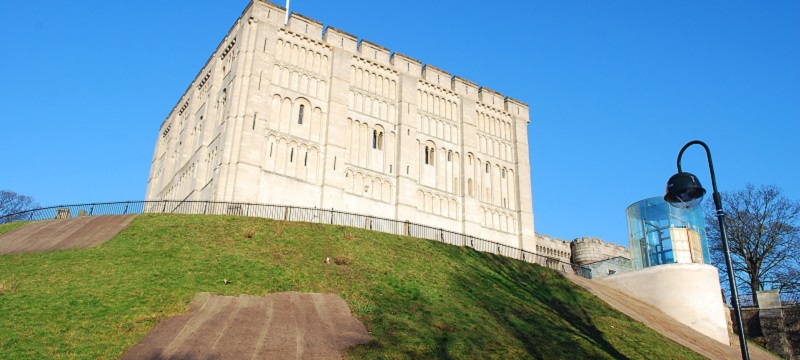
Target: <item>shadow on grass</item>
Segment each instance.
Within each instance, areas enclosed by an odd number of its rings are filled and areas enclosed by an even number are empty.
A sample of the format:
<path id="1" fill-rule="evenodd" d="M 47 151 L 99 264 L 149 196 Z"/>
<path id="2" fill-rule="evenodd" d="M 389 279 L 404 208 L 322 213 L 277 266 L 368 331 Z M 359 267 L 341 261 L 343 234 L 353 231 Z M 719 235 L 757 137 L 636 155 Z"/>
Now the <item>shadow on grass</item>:
<path id="1" fill-rule="evenodd" d="M 530 358 L 547 359 L 604 358 L 629 359 L 608 341 L 592 320 L 613 313 L 552 270 L 462 248 L 444 250 L 454 252 L 457 269 L 445 269 L 447 282 L 446 295 L 433 293 L 424 287 L 434 285 L 428 282 L 398 281 L 399 274 L 388 269 L 367 296 L 376 310 L 362 317 L 375 339 L 369 343 L 352 349 L 350 355 L 354 358 L 427 358 L 450 359 L 493 358 Z M 586 311 L 587 306 L 593 307 L 591 313 Z"/>
<path id="2" fill-rule="evenodd" d="M 435 316 L 430 309 L 435 306 L 418 289 L 408 285 L 396 287 L 381 284 L 376 287 L 370 299 L 376 309 L 380 309 L 384 311 L 370 314 L 364 322 L 372 325 L 370 330 L 376 331 L 371 342 L 354 348 L 354 358 L 371 358 L 377 354 L 384 358 L 421 358 L 454 359 L 449 350 L 451 340 L 451 333 L 436 326 Z"/>
<path id="3" fill-rule="evenodd" d="M 476 269 L 457 278 L 458 285 L 464 289 L 463 293 L 473 298 L 475 303 L 482 304 L 485 311 L 492 316 L 494 321 L 503 325 L 525 348 L 529 356 L 542 359 L 567 358 L 605 358 L 624 359 L 628 358 L 617 350 L 614 345 L 607 341 L 603 333 L 596 325 L 586 307 L 590 306 L 595 307 L 597 303 L 585 301 L 588 297 L 555 271 L 534 265 L 521 264 L 517 261 L 502 257 L 478 253 L 470 250 L 470 256 L 479 256 L 486 260 L 481 265 L 489 268 L 489 272 L 484 269 Z"/>

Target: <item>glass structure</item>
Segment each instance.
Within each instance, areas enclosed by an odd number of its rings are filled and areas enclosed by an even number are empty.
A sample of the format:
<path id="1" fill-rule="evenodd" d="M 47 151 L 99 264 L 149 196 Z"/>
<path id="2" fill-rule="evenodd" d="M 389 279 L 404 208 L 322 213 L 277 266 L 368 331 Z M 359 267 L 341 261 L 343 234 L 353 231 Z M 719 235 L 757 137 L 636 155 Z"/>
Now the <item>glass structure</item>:
<path id="1" fill-rule="evenodd" d="M 671 206 L 659 196 L 639 201 L 629 206 L 626 211 L 627 215 L 631 256 L 634 268 L 638 269 L 665 264 L 682 263 L 710 263 L 710 259 L 704 225 L 702 207 L 687 208 L 683 209 Z"/>

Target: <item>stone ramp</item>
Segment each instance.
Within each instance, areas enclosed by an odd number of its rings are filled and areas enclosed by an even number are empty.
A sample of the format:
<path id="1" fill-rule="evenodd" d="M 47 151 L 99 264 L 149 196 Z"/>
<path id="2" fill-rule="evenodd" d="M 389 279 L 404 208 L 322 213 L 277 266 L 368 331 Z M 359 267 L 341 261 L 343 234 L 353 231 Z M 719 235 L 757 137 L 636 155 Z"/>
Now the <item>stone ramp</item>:
<path id="1" fill-rule="evenodd" d="M 222 296 L 199 292 L 191 302 L 189 313 L 171 317 L 162 321 L 139 343 L 127 351 L 121 359 L 127 360 L 142 359 L 341 359 L 345 350 L 351 346 L 369 342 L 371 338 L 363 324 L 352 316 L 346 302 L 339 295 L 291 292 L 270 294 L 265 297 L 247 295 L 233 296 Z"/>
<path id="2" fill-rule="evenodd" d="M 570 280 L 598 297 L 619 311 L 644 324 L 671 340 L 688 348 L 710 359 L 741 359 L 738 336 L 731 334 L 731 342 L 733 346 L 724 344 L 704 335 L 681 323 L 649 304 L 629 296 L 622 292 L 599 282 L 574 275 L 565 274 Z M 748 348 L 751 359 L 756 360 L 778 359 L 755 345 L 749 344 Z"/>
<path id="3" fill-rule="evenodd" d="M 33 222 L 4 234 L 0 236 L 0 254 L 7 254 L 31 252 L 39 252 L 95 246 L 109 240 L 130 224 L 136 214 L 116 215 L 86 216 L 67 219 L 52 219 Z"/>

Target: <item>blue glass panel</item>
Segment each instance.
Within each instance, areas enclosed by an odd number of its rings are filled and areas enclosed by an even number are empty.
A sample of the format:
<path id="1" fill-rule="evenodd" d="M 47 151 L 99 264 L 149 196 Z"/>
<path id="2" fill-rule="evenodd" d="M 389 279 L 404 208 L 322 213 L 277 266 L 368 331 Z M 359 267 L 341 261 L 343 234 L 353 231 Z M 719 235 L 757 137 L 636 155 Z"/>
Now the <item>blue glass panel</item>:
<path id="1" fill-rule="evenodd" d="M 710 263 L 706 237 L 705 233 L 702 208 L 698 207 L 685 209 L 672 207 L 660 197 L 656 197 L 642 200 L 631 205 L 626 210 L 628 221 L 630 249 L 634 268 L 641 268 L 665 264 L 676 263 L 671 236 L 671 229 L 678 228 L 688 228 L 699 235 L 702 254 L 702 263 Z M 699 262 L 700 258 L 693 261 Z"/>

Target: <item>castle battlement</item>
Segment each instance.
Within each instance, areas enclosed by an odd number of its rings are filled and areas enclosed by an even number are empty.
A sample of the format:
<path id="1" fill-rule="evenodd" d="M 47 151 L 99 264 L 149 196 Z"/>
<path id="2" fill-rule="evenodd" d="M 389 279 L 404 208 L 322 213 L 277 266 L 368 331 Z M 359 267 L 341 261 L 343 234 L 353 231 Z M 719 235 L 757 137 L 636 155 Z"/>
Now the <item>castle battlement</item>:
<path id="1" fill-rule="evenodd" d="M 287 27 L 289 31 L 302 35 L 311 39 L 323 42 L 330 46 L 342 48 L 352 52 L 359 53 L 364 59 L 392 67 L 395 71 L 408 72 L 421 77 L 429 82 L 458 93 L 467 93 L 466 88 L 459 89 L 455 80 L 457 77 L 445 71 L 407 56 L 392 51 L 388 48 L 356 36 L 329 25 L 325 26 L 322 22 L 300 14 L 291 12 L 288 25 L 284 24 L 286 9 L 279 5 L 265 0 L 255 0 L 268 8 L 267 18 L 274 25 L 280 27 Z M 513 106 L 520 106 L 520 109 L 510 108 L 507 96 L 479 85 L 476 90 L 481 92 L 479 98 L 481 102 L 516 115 L 527 114 L 529 110 L 527 105 L 517 100 L 510 99 Z"/>
<path id="2" fill-rule="evenodd" d="M 619 245 L 594 237 L 581 237 L 573 240 L 573 261 L 578 264 L 587 264 L 615 257 L 624 257 L 630 259 L 630 254 L 628 250 L 625 246 Z"/>
<path id="3" fill-rule="evenodd" d="M 391 60 L 391 51 L 387 48 L 371 42 L 364 39 L 361 39 L 359 43 L 358 50 L 361 54 L 363 58 L 380 64 L 387 65 L 392 65 Z"/>
<path id="4" fill-rule="evenodd" d="M 405 55 L 392 51 L 385 47 L 356 36 L 332 26 L 326 26 L 321 22 L 312 18 L 294 12 L 290 14 L 288 24 L 284 24 L 286 12 L 284 7 L 266 0 L 255 0 L 244 10 L 243 15 L 250 11 L 255 2 L 265 5 L 266 11 L 259 19 L 268 21 L 273 25 L 294 35 L 331 47 L 339 48 L 360 54 L 363 59 L 388 67 L 395 71 L 412 74 L 434 84 L 463 96 L 477 93 L 478 102 L 512 115 L 529 124 L 529 106 L 521 101 L 510 98 L 498 92 L 451 74 L 445 71 Z M 209 66 L 214 56 L 221 53 L 229 43 L 229 37 L 240 24 L 244 17 L 240 17 L 195 78 L 200 79 Z M 176 105 L 170 112 L 168 118 L 175 112 L 179 105 Z M 194 85 L 197 80 L 188 86 L 187 92 Z M 257 21 L 255 17 L 251 17 L 247 21 Z M 265 10 L 256 8 L 256 12 Z"/>
<path id="5" fill-rule="evenodd" d="M 572 241 L 576 244 L 580 244 L 585 245 L 591 244 L 595 246 L 608 248 L 614 250 L 627 251 L 627 247 L 606 241 L 599 238 L 593 237 L 580 237 L 582 238 L 577 238 Z"/>
<path id="6" fill-rule="evenodd" d="M 536 245 L 536 250 L 538 254 L 559 259 L 559 260 L 567 263 L 571 262 L 572 254 L 571 244 L 570 242 L 560 238 L 551 237 L 550 235 L 535 233 Z"/>
<path id="7" fill-rule="evenodd" d="M 451 86 L 454 92 L 455 92 L 461 96 L 477 101 L 478 99 L 480 87 L 479 85 L 471 81 L 462 78 L 457 76 L 453 76 Z"/>
<path id="8" fill-rule="evenodd" d="M 536 233 L 536 239 L 545 242 L 550 242 L 564 244 L 569 244 L 569 241 L 559 238 L 549 236 L 551 235 Z"/>

